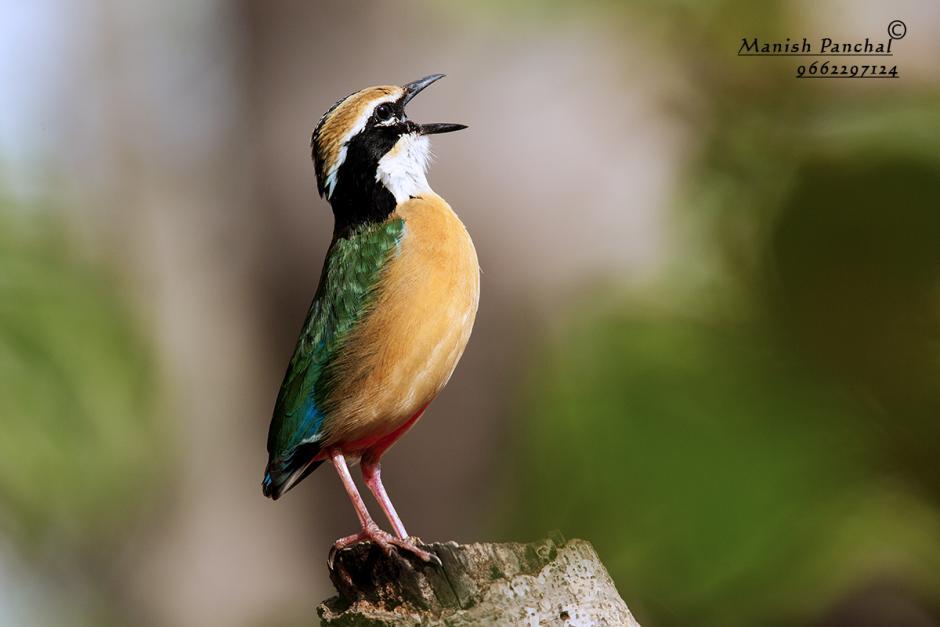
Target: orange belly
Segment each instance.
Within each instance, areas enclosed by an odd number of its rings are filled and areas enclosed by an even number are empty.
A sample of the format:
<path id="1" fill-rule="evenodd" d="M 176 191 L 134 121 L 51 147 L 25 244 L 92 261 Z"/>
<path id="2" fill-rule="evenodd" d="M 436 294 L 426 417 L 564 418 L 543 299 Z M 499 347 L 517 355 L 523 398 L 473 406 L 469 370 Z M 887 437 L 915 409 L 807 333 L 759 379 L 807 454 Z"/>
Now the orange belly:
<path id="1" fill-rule="evenodd" d="M 321 441 L 323 449 L 338 448 L 352 455 L 400 429 L 402 433 L 447 383 L 468 342 L 477 310 L 479 295 L 479 267 L 475 250 L 466 229 L 445 201 L 432 192 L 400 204 L 392 216 L 405 219 L 405 231 L 397 254 L 383 274 L 379 293 L 373 306 L 343 350 L 339 372 L 345 373 L 334 390 L 328 430 Z"/>

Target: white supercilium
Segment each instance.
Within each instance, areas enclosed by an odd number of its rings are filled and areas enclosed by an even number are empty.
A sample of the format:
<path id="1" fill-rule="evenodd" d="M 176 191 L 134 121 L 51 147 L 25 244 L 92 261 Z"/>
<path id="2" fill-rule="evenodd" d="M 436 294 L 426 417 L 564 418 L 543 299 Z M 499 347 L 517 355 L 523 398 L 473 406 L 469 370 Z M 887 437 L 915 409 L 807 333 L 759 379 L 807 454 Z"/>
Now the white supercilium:
<path id="1" fill-rule="evenodd" d="M 341 146 L 334 164 L 332 166 L 327 173 L 325 179 L 327 194 L 327 199 L 331 198 L 337 182 L 337 175 L 340 167 L 344 162 L 347 155 L 347 146 L 350 140 L 364 129 L 372 115 L 374 110 L 379 104 L 396 101 L 401 95 L 400 93 L 393 93 L 374 100 L 366 107 L 348 131 L 344 135 L 341 139 Z"/>
<path id="2" fill-rule="evenodd" d="M 418 196 L 432 191 L 426 177 L 426 173 L 430 156 L 430 143 L 427 137 L 412 132 L 401 136 L 395 146 L 379 160 L 376 175 L 376 180 L 381 182 L 393 195 L 397 203 L 401 203 L 413 196 Z"/>

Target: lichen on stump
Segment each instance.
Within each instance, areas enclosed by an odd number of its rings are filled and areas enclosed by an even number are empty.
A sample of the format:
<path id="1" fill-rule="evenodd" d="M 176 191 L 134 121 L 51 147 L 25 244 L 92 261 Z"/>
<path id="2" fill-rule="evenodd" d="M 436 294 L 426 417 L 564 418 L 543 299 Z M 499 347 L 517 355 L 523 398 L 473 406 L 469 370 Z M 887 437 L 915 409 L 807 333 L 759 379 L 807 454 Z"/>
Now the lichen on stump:
<path id="1" fill-rule="evenodd" d="M 567 541 L 559 533 L 534 543 L 479 543 L 460 545 L 453 542 L 420 545 L 439 557 L 442 567 L 397 554 L 387 555 L 378 547 L 368 543 L 358 544 L 334 554 L 330 576 L 339 594 L 319 605 L 318 612 L 324 625 L 455 625 L 501 624 L 576 625 L 622 625 L 639 627 L 590 543 L 575 539 Z"/>

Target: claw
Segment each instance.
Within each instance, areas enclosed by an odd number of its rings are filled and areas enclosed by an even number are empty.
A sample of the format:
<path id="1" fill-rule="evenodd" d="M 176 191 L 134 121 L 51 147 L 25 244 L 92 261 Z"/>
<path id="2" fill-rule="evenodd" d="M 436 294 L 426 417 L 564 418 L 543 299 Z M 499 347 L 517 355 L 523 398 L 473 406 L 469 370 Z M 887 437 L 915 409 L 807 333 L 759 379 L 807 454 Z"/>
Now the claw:
<path id="1" fill-rule="evenodd" d="M 336 555 L 338 551 L 335 544 L 330 548 L 328 555 L 328 569 L 332 572 L 334 568 L 334 564 Z"/>
<path id="2" fill-rule="evenodd" d="M 430 552 L 426 552 L 428 556 L 428 561 L 434 564 L 440 568 L 444 568 L 441 559 L 435 554 Z"/>
<path id="3" fill-rule="evenodd" d="M 360 533 L 342 538 L 336 541 L 330 551 L 328 558 L 328 565 L 331 571 L 335 563 L 335 558 L 339 551 L 343 550 L 350 546 L 363 542 L 370 542 L 378 546 L 390 557 L 396 548 L 400 553 L 408 553 L 424 562 L 435 564 L 441 568 L 442 562 L 438 556 L 417 546 L 416 542 L 411 538 L 400 539 L 376 527 L 365 528 Z"/>

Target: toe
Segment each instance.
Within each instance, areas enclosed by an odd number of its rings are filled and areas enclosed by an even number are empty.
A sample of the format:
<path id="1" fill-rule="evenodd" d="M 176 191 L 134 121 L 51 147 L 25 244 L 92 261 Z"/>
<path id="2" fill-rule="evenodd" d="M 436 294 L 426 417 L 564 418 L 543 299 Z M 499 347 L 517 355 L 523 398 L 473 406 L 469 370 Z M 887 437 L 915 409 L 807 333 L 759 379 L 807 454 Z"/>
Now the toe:
<path id="1" fill-rule="evenodd" d="M 409 553 L 421 560 L 428 563 L 433 563 L 439 566 L 442 566 L 441 561 L 437 555 L 423 549 L 419 548 L 413 540 L 409 539 L 405 540 L 400 540 L 396 542 L 397 546 L 405 552 Z"/>

